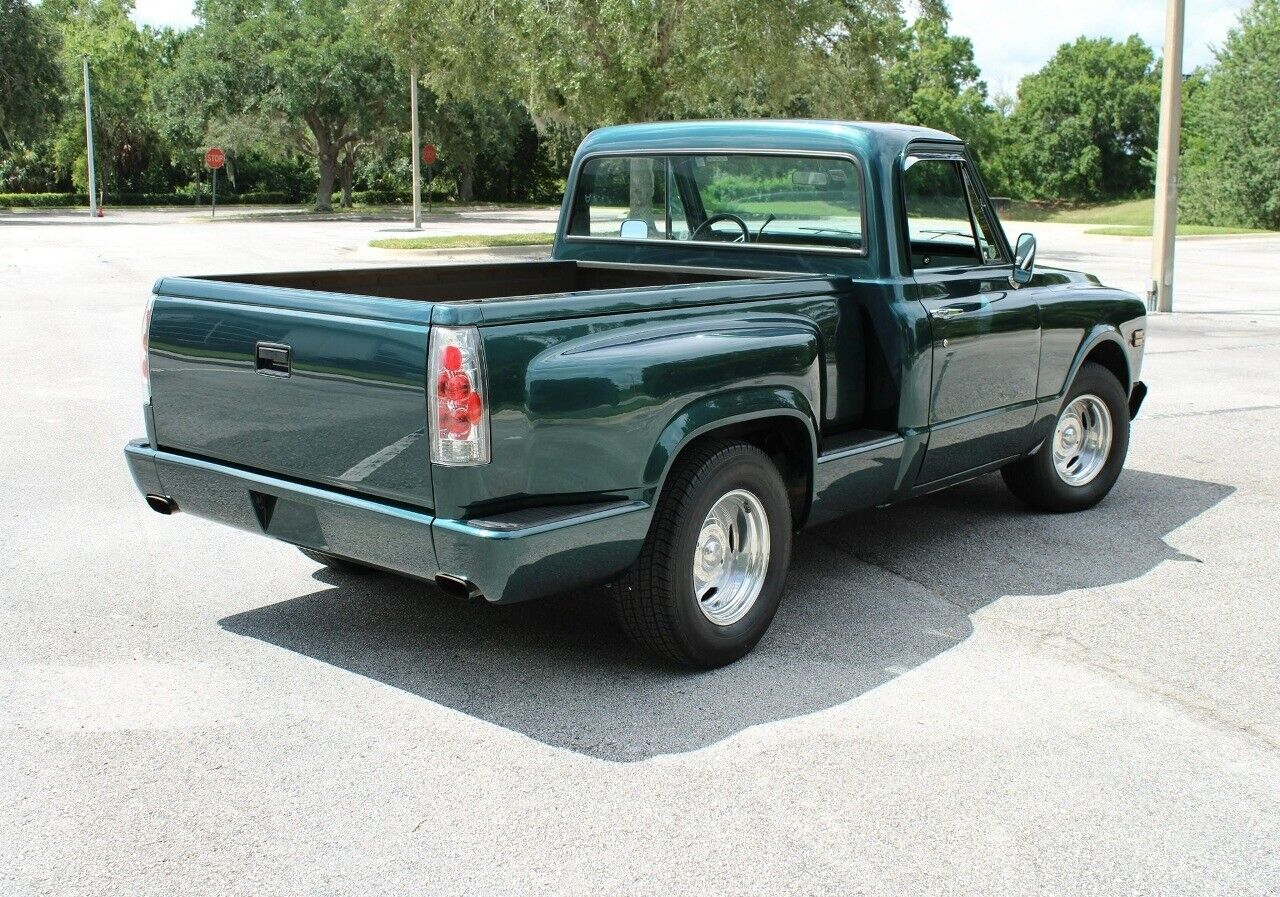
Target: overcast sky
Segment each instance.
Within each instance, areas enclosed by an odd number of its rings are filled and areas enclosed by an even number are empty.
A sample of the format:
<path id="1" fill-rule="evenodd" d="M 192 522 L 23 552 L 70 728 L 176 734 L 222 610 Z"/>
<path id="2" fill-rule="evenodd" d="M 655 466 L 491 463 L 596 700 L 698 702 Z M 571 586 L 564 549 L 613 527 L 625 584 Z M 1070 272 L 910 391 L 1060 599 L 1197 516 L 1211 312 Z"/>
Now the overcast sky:
<path id="1" fill-rule="evenodd" d="M 990 0 L 949 0 L 953 32 L 967 36 L 973 41 L 977 61 L 992 93 L 1002 92 L 1013 93 L 1020 77 L 1039 68 L 1062 44 L 1082 35 L 1122 38 L 1136 32 L 1160 54 L 1163 43 L 1165 0 L 1020 0 L 1016 3 L 997 3 Z M 1212 60 L 1211 46 L 1219 44 L 1248 0 L 1186 0 L 1185 71 Z M 135 21 L 158 26 L 186 27 L 194 23 L 191 0 L 136 0 Z"/>

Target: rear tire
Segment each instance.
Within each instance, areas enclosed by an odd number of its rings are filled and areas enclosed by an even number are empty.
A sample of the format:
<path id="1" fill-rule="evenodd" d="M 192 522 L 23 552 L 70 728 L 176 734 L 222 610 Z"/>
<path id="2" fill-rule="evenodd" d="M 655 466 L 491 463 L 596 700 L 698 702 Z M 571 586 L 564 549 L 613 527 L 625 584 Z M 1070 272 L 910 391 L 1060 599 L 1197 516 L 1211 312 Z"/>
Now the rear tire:
<path id="1" fill-rule="evenodd" d="M 353 561 L 316 550 L 298 546 L 300 552 L 308 558 L 339 573 L 359 575 L 370 572 L 371 568 Z"/>
<path id="2" fill-rule="evenodd" d="M 731 663 L 748 653 L 765 633 L 778 607 L 790 558 L 793 523 L 786 487 L 774 463 L 760 448 L 741 442 L 721 442 L 700 447 L 677 462 L 657 503 L 654 518 L 638 561 L 614 586 L 615 609 L 621 625 L 635 644 L 678 665 L 708 669 Z"/>
<path id="3" fill-rule="evenodd" d="M 1053 432 L 1033 455 L 1005 467 L 1001 471 L 1005 483 L 1015 496 L 1035 508 L 1055 513 L 1075 512 L 1093 507 L 1109 493 L 1121 473 L 1129 445 L 1130 423 L 1127 400 L 1123 387 L 1111 371 L 1095 362 L 1085 362 L 1065 396 Z"/>

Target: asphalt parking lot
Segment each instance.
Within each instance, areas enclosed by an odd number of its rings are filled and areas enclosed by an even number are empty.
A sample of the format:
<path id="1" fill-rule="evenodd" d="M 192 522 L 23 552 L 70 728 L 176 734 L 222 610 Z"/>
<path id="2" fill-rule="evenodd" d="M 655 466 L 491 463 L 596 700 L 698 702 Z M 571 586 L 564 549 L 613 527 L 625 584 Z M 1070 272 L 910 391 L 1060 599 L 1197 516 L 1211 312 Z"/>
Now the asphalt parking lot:
<path id="1" fill-rule="evenodd" d="M 864 513 L 801 535 L 780 616 L 753 656 L 716 673 L 690 674 L 658 667 L 624 643 L 595 592 L 503 608 L 454 602 L 428 587 L 385 576 L 345 577 L 321 569 L 287 546 L 190 518 L 152 514 L 133 490 L 120 447 L 140 433 L 139 330 L 146 297 L 157 275 L 399 263 L 365 244 L 407 226 L 383 220 L 197 220 L 184 213 L 118 212 L 99 222 L 63 213 L 0 214 L 0 456 L 5 460 L 0 518 L 0 887 L 3 895 L 744 894 L 1276 894 L 1280 888 L 1280 296 L 1275 277 L 1280 237 L 1193 238 L 1179 243 L 1179 314 L 1151 319 L 1145 373 L 1151 395 L 1135 426 L 1127 471 L 1106 503 L 1084 515 L 1042 516 L 1020 508 L 994 476 L 897 507 Z M 1146 283 L 1148 241 L 1090 236 L 1070 225 L 1036 225 L 1042 262 L 1095 271 L 1104 281 L 1140 292 Z M 428 232 L 550 230 L 554 210 L 441 215 Z"/>

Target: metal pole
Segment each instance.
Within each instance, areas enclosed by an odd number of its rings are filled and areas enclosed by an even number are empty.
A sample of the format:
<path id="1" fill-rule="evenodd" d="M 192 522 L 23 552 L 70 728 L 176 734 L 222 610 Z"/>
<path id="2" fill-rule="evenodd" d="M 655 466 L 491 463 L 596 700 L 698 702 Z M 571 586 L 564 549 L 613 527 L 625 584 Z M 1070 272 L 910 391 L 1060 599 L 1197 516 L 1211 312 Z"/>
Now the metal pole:
<path id="1" fill-rule="evenodd" d="M 216 193 L 218 169 L 214 167 L 212 175 L 211 211 L 211 218 L 216 218 Z"/>
<path id="2" fill-rule="evenodd" d="M 88 56 L 82 57 L 84 88 L 84 101 L 86 121 L 87 170 L 89 201 L 89 208 L 91 216 L 96 216 L 97 212 L 96 183 L 92 119 L 92 111 L 90 87 L 89 65 Z"/>
<path id="3" fill-rule="evenodd" d="M 1185 0 L 1168 0 L 1167 4 L 1155 200 L 1151 274 L 1152 288 L 1148 298 L 1148 308 L 1162 312 L 1173 312 L 1174 257 L 1177 222 L 1178 173 L 1179 166 L 1183 44 Z"/>
<path id="4" fill-rule="evenodd" d="M 418 68 L 415 63 L 411 68 L 410 98 L 411 104 L 411 134 L 413 214 L 413 225 L 415 229 L 421 229 L 420 140 L 418 112 Z"/>

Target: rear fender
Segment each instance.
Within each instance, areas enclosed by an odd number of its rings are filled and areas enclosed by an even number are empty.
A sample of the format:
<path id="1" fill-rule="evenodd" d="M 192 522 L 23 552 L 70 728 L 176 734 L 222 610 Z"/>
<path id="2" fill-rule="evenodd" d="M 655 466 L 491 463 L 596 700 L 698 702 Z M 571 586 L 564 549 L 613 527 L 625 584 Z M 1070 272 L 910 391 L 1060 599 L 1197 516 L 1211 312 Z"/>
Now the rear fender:
<path id="1" fill-rule="evenodd" d="M 807 471 L 808 492 L 805 502 L 806 512 L 813 499 L 813 471 L 816 464 L 816 445 L 815 409 L 809 397 L 795 388 L 781 387 L 772 388 L 760 387 L 735 390 L 703 397 L 685 407 L 664 429 L 651 454 L 645 472 L 645 482 L 655 502 L 676 460 L 684 449 L 697 440 L 721 430 L 730 433 L 739 425 L 771 419 L 799 421 L 807 435 Z"/>

